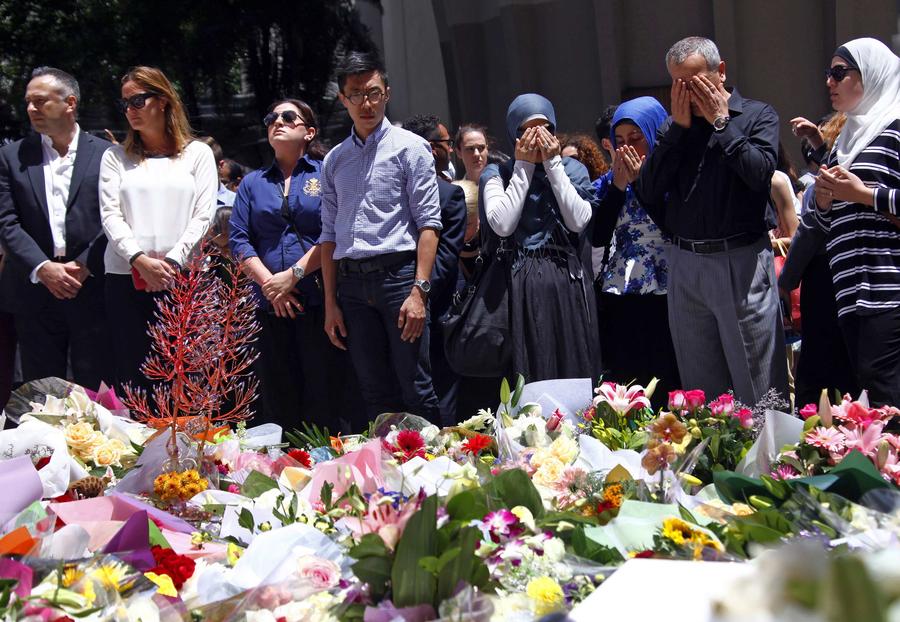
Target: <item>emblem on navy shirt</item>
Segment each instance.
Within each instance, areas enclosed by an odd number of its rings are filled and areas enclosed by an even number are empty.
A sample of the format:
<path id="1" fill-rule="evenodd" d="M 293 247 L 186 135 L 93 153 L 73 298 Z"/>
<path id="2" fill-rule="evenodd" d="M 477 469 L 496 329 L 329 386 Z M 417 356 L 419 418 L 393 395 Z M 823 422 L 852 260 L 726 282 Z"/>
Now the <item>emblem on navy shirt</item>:
<path id="1" fill-rule="evenodd" d="M 306 181 L 303 190 L 306 195 L 315 197 L 320 196 L 321 192 L 321 188 L 320 183 L 318 178 L 311 178 Z"/>

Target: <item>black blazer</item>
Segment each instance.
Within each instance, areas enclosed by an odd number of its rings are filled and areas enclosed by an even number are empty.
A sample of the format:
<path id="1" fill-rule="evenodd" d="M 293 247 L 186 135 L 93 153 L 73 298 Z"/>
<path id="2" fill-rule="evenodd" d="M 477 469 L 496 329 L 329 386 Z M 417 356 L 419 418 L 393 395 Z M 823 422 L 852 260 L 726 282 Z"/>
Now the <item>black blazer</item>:
<path id="1" fill-rule="evenodd" d="M 32 284 L 28 277 L 38 264 L 53 257 L 53 242 L 50 228 L 43 170 L 43 159 L 40 135 L 35 133 L 19 141 L 0 148 L 0 240 L 6 253 L 6 265 L 0 277 L 0 308 L 12 311 L 39 308 L 53 297 L 43 284 Z M 108 141 L 93 136 L 81 130 L 69 193 L 66 217 L 66 261 L 75 259 L 88 249 L 87 266 L 95 279 L 101 279 L 104 273 L 103 256 L 107 240 L 102 232 L 98 194 L 100 161 L 103 154 L 110 145 Z"/>
<path id="2" fill-rule="evenodd" d="M 462 187 L 449 183 L 438 176 L 439 199 L 441 214 L 442 228 L 435 259 L 431 280 L 432 290 L 429 296 L 431 317 L 433 325 L 448 310 L 452 296 L 456 288 L 459 270 L 459 255 L 464 243 L 466 224 L 466 213 L 465 194 Z"/>

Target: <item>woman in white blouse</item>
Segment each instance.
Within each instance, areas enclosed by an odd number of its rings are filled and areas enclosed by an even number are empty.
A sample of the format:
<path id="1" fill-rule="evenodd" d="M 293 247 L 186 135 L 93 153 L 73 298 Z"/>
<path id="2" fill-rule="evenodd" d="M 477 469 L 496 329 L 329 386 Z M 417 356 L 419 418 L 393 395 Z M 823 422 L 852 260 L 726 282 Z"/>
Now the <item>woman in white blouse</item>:
<path id="1" fill-rule="evenodd" d="M 158 68 L 135 67 L 122 78 L 120 107 L 129 123 L 128 135 L 122 144 L 111 147 L 103 156 L 100 173 L 101 218 L 109 243 L 105 254 L 107 311 L 113 338 L 117 382 L 148 386 L 139 369 L 149 351 L 148 323 L 153 319 L 157 299 L 167 290 L 191 251 L 205 233 L 216 206 L 218 176 L 212 151 L 207 145 L 194 139 L 182 102 L 171 83 Z"/>
<path id="2" fill-rule="evenodd" d="M 560 157 L 560 143 L 555 136 L 556 122 L 554 109 L 548 99 L 536 94 L 523 94 L 512 102 L 507 113 L 507 133 L 515 148 L 515 160 L 502 166 L 488 165 L 481 176 L 479 196 L 491 234 L 504 238 L 502 247 L 510 251 L 510 326 L 512 338 L 512 374 L 524 374 L 527 381 L 559 378 L 598 377 L 601 367 L 597 335 L 595 302 L 589 269 L 585 269 L 582 257 L 587 255 L 584 232 L 591 219 L 595 199 L 587 170 L 579 161 Z"/>

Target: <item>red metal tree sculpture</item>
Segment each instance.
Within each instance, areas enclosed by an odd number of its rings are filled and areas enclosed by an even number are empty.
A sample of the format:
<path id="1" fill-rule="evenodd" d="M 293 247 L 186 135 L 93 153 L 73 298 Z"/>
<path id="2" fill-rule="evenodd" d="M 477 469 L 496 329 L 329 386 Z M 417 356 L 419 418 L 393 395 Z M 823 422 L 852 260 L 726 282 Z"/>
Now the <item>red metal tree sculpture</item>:
<path id="1" fill-rule="evenodd" d="M 248 419 L 252 415 L 251 404 L 255 400 L 258 382 L 249 372 L 258 354 L 252 346 L 260 327 L 255 319 L 255 301 L 249 278 L 240 271 L 238 265 L 209 247 L 204 247 L 179 274 L 168 294 L 157 302 L 156 322 L 149 328 L 151 351 L 141 368 L 144 375 L 153 383 L 152 405 L 144 389 L 126 385 L 124 401 L 138 419 L 157 429 L 167 429 L 171 432 L 170 453 L 174 463 L 178 461 L 176 435 L 191 423 L 191 428 L 202 433 L 198 457 L 202 458 L 204 445 L 210 427 Z"/>

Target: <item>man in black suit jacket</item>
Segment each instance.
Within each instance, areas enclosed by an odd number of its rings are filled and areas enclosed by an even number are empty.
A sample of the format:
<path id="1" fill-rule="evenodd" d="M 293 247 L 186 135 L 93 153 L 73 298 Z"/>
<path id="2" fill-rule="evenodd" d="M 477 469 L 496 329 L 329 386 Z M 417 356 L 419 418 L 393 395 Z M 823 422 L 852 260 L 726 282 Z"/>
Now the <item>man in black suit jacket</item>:
<path id="1" fill-rule="evenodd" d="M 439 319 L 448 311 L 457 283 L 459 272 L 459 255 L 464 243 L 467 217 L 464 192 L 462 188 L 451 183 L 447 176 L 452 140 L 446 128 L 435 115 L 418 115 L 403 123 L 404 128 L 423 137 L 429 142 L 435 161 L 441 211 L 442 228 L 431 278 L 431 290 L 429 294 L 431 368 L 433 385 L 439 400 L 442 422 L 445 426 L 457 423 L 457 397 L 459 377 L 449 366 L 444 353 L 443 334 Z"/>
<path id="2" fill-rule="evenodd" d="M 0 294 L 6 307 L 14 312 L 24 381 L 51 376 L 66 378 L 70 362 L 74 382 L 95 390 L 103 379 L 111 381 L 103 315 L 103 256 L 106 240 L 101 228 L 98 193 L 98 179 L 101 156 L 111 143 L 82 132 L 76 121 L 80 94 L 76 79 L 59 69 L 43 67 L 34 70 L 26 91 L 27 112 L 36 133 L 0 149 L 0 240 L 6 251 L 6 265 L 0 277 Z"/>

